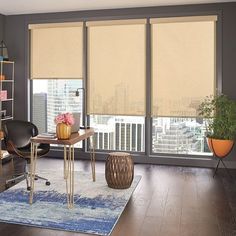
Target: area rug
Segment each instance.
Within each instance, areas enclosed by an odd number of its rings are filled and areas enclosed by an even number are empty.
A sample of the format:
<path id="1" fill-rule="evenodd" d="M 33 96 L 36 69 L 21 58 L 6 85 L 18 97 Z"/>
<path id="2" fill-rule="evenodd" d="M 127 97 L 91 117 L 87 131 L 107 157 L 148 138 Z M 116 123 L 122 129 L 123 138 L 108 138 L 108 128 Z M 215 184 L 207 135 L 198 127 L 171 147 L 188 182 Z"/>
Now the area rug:
<path id="1" fill-rule="evenodd" d="M 35 186 L 34 203 L 29 206 L 29 193 L 26 189 L 26 183 L 23 181 L 0 194 L 0 221 L 3 222 L 53 229 L 77 232 L 101 235 L 110 235 L 114 227 L 123 211 L 138 183 L 141 177 L 136 175 L 130 188 L 122 190 L 118 190 L 109 188 L 106 183 L 104 174 L 96 173 L 96 182 L 92 182 L 91 173 L 75 172 L 75 203 L 73 209 L 68 209 L 65 191 L 65 181 L 63 180 L 62 171 L 53 171 L 51 172 L 40 172 L 39 175 L 50 178 L 51 186 L 46 186 L 44 182 L 40 180 L 35 181 Z"/>

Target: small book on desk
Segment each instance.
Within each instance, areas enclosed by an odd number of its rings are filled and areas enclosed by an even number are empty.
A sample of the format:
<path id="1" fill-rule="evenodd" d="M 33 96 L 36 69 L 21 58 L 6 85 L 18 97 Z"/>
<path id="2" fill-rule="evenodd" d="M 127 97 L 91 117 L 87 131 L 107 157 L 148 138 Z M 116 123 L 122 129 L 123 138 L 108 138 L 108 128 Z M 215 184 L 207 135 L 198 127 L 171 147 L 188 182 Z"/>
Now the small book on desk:
<path id="1" fill-rule="evenodd" d="M 54 133 L 40 133 L 42 134 L 38 134 L 37 137 L 38 138 L 46 138 L 53 139 L 57 138 L 56 134 Z"/>

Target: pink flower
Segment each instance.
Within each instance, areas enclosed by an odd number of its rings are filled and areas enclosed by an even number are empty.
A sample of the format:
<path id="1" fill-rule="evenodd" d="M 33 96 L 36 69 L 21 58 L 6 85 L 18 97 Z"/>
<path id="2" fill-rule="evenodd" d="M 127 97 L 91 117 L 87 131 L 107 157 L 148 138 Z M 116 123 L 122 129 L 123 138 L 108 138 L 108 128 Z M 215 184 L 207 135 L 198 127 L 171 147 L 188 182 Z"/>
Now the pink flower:
<path id="1" fill-rule="evenodd" d="M 67 125 L 71 125 L 70 126 L 74 124 L 74 119 L 73 114 L 72 114 L 68 112 L 67 113 L 63 113 L 56 116 L 54 121 L 55 121 L 56 124 L 63 123 Z"/>

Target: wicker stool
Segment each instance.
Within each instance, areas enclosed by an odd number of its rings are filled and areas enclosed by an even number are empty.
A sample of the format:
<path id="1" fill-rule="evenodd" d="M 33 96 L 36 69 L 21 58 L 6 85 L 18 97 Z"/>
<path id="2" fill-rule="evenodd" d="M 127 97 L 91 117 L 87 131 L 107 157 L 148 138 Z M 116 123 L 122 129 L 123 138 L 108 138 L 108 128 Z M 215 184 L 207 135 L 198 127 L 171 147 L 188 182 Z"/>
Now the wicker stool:
<path id="1" fill-rule="evenodd" d="M 119 152 L 112 152 L 114 153 L 109 153 L 109 155 L 106 161 L 105 174 L 106 180 L 109 187 L 117 189 L 122 189 L 129 188 L 133 180 L 134 171 L 134 167 L 132 158 L 130 154 L 129 153 Z"/>

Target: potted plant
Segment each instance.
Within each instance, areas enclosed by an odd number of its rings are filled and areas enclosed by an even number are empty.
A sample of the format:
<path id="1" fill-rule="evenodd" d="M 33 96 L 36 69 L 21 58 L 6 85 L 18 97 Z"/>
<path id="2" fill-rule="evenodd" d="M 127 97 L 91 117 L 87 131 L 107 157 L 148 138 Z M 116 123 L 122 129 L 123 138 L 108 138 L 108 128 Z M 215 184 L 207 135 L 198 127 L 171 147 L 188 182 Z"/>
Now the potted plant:
<path id="1" fill-rule="evenodd" d="M 217 157 L 225 157 L 231 150 L 234 144 L 235 137 L 236 133 L 236 102 L 230 99 L 225 95 L 222 94 L 217 96 L 210 96 L 206 97 L 204 101 L 200 104 L 199 109 L 199 115 L 206 119 L 205 121 L 206 127 L 206 135 L 209 148 Z"/>

